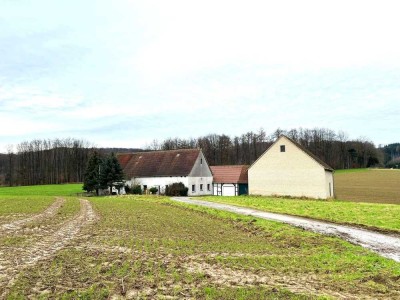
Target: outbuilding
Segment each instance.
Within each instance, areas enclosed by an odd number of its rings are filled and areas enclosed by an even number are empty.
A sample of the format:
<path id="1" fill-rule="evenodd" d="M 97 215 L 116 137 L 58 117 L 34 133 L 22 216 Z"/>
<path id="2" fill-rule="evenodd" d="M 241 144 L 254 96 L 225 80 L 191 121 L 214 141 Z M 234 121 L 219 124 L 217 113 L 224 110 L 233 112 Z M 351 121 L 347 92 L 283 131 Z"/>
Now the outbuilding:
<path id="1" fill-rule="evenodd" d="M 334 170 L 324 162 L 295 141 L 286 136 L 282 135 L 251 165 L 248 172 L 249 188 L 249 193 L 253 195 L 271 195 L 301 197 L 316 198 L 325 199 L 334 197 L 334 183 L 333 174 Z"/>
<path id="2" fill-rule="evenodd" d="M 236 196 L 248 194 L 248 165 L 225 165 L 221 166 L 210 166 L 213 176 L 213 194 L 221 196 Z"/>

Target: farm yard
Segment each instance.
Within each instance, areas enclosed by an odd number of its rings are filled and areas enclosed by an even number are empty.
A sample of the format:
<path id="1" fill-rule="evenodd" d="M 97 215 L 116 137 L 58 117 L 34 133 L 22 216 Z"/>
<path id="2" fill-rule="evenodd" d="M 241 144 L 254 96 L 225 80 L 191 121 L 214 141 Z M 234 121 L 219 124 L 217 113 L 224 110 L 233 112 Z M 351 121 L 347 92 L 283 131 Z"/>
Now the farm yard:
<path id="1" fill-rule="evenodd" d="M 58 196 L 38 196 L 41 186 L 29 188 L 33 196 L 26 195 L 18 196 L 18 188 L 0 190 L 0 294 L 7 299 L 35 298 L 92 299 L 269 299 L 383 299 L 400 297 L 400 264 L 381 257 L 369 251 L 336 238 L 322 236 L 286 225 L 209 209 L 175 203 L 165 197 L 153 196 L 97 197 L 85 199 L 70 196 L 76 188 L 65 186 Z M 47 186 L 47 194 L 57 194 L 58 186 Z"/>

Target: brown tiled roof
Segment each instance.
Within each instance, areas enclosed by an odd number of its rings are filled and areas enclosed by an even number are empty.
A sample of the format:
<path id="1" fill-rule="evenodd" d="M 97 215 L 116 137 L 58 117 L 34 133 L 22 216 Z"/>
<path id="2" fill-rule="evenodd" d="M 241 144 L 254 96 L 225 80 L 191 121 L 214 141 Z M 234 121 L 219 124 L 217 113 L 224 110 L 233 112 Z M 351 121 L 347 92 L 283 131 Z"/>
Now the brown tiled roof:
<path id="1" fill-rule="evenodd" d="M 125 168 L 131 158 L 132 158 L 133 154 L 131 153 L 127 153 L 125 154 L 118 154 L 117 157 L 120 164 L 123 170 Z"/>
<path id="2" fill-rule="evenodd" d="M 138 177 L 150 177 L 173 176 L 188 176 L 190 173 L 200 153 L 200 149 L 183 149 L 179 150 L 157 151 L 132 153 L 128 154 L 118 154 L 117 157 L 127 178 Z"/>
<path id="3" fill-rule="evenodd" d="M 246 165 L 225 165 L 223 166 L 211 166 L 210 168 L 213 174 L 213 182 L 218 183 L 248 183 L 248 166 Z"/>

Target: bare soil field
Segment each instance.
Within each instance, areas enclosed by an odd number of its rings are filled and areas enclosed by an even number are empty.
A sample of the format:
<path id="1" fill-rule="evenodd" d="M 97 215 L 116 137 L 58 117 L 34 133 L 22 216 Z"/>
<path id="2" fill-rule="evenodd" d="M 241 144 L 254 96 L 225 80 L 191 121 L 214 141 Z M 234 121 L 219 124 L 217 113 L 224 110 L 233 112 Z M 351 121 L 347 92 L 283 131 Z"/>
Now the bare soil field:
<path id="1" fill-rule="evenodd" d="M 383 170 L 365 169 L 358 171 L 337 171 L 334 176 L 335 182 L 335 191 L 337 199 L 360 202 L 383 203 L 396 204 L 400 204 L 400 170 L 392 169 Z"/>

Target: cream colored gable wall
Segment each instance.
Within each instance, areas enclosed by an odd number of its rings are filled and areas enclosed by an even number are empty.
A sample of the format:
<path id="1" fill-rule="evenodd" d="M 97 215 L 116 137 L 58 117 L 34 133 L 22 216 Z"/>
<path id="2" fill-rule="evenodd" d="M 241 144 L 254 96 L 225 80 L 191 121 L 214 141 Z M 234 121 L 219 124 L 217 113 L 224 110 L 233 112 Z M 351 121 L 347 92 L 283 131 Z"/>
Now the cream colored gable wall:
<path id="1" fill-rule="evenodd" d="M 327 188 L 328 175 L 325 174 L 325 169 L 318 163 L 289 140 L 285 137 L 281 137 L 276 143 L 253 164 L 249 170 L 249 193 L 256 195 L 287 195 L 299 197 L 303 196 L 314 198 L 325 198 L 329 197 L 329 191 Z M 280 152 L 280 145 L 285 145 L 285 152 Z"/>
<path id="2" fill-rule="evenodd" d="M 335 197 L 334 192 L 334 185 L 333 172 L 327 171 L 325 169 L 325 175 L 326 193 L 326 198 L 333 198 Z"/>

